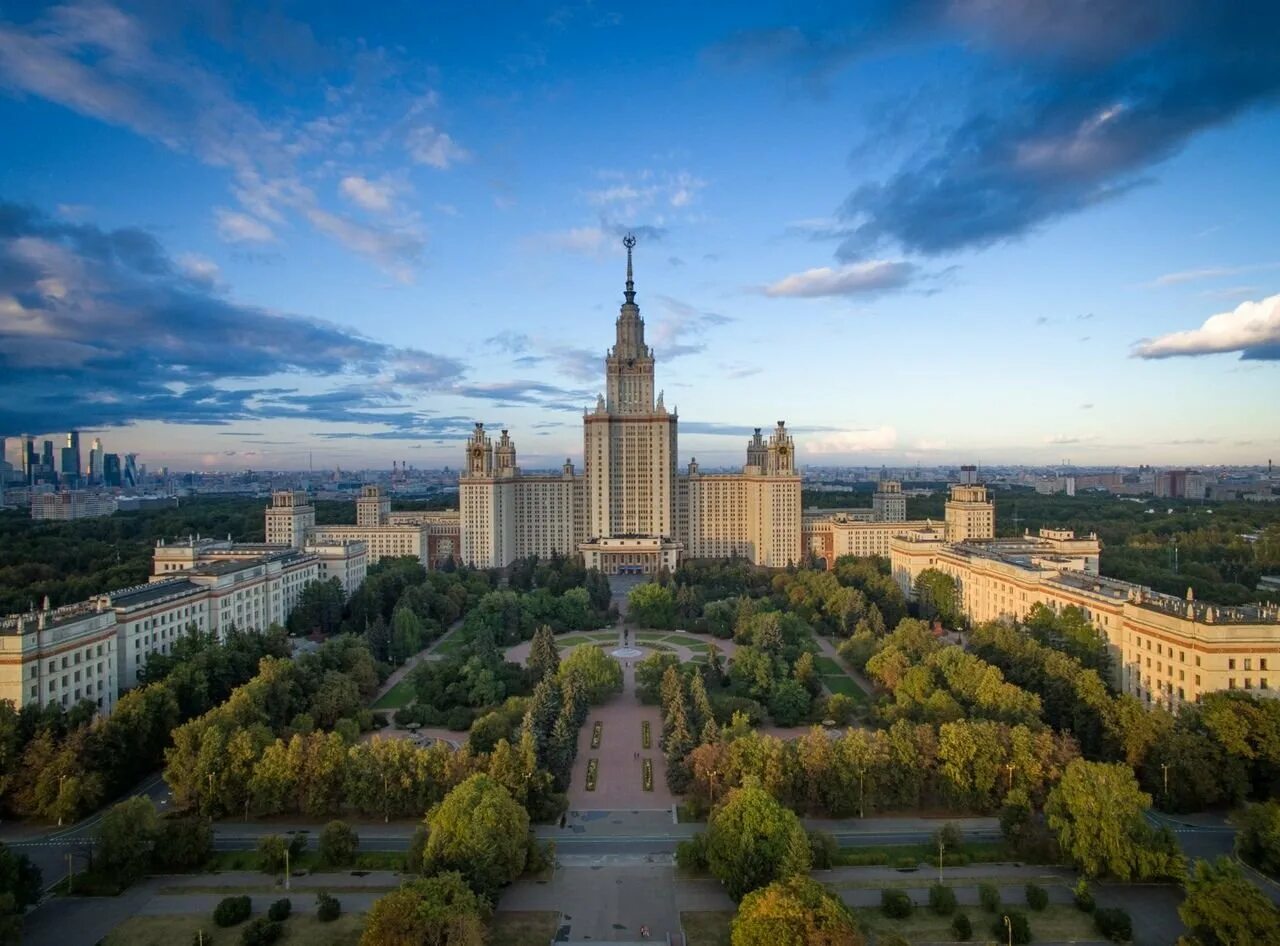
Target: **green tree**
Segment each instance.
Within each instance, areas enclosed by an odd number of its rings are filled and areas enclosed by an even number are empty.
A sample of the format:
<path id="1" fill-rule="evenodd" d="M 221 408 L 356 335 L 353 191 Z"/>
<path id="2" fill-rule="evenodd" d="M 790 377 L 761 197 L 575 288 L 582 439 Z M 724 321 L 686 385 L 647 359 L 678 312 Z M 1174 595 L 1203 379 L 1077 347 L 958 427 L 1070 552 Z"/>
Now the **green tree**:
<path id="1" fill-rule="evenodd" d="M 1242 876 L 1238 868 L 1226 857 L 1213 862 L 1197 860 L 1185 884 L 1186 896 L 1178 911 L 1183 922 L 1191 931 L 1200 946 L 1261 946 L 1280 942 L 1280 912 L 1255 886 Z"/>
<path id="2" fill-rule="evenodd" d="M 559 656 L 552 631 L 549 625 L 543 624 L 535 632 L 531 641 L 530 652 L 526 664 L 533 679 L 538 681 L 550 675 L 554 675 L 558 669 L 560 663 Z"/>
<path id="3" fill-rule="evenodd" d="M 1049 794 L 1045 807 L 1048 824 L 1055 833 L 1063 853 L 1088 877 L 1110 876 L 1122 880 L 1177 876 L 1183 871 L 1183 859 L 1171 837 L 1153 831 L 1144 818 L 1151 801 L 1150 796 L 1141 791 L 1128 765 L 1099 763 L 1076 759 L 1068 765 L 1060 782 Z"/>
<path id="4" fill-rule="evenodd" d="M 637 586 L 631 590 L 628 596 L 627 615 L 629 622 L 638 626 L 665 629 L 672 629 L 675 625 L 675 597 L 670 588 L 655 582 L 649 582 Z"/>
<path id="5" fill-rule="evenodd" d="M 354 862 L 359 846 L 359 837 L 347 823 L 340 820 L 334 820 L 327 823 L 322 830 L 319 838 L 318 849 L 320 859 L 326 866 L 349 866 Z"/>
<path id="6" fill-rule="evenodd" d="M 0 842 L 0 943 L 4 946 L 17 946 L 21 941 L 22 915 L 26 908 L 38 902 L 43 889 L 41 872 L 25 855 L 15 853 Z"/>
<path id="7" fill-rule="evenodd" d="M 934 568 L 929 568 L 922 571 L 916 578 L 914 586 L 919 614 L 925 621 L 931 621 L 937 616 L 947 628 L 959 628 L 963 623 L 964 617 L 959 598 L 958 589 L 954 578 Z"/>
<path id="8" fill-rule="evenodd" d="M 712 873 L 723 881 L 731 897 L 738 901 L 750 891 L 778 880 L 807 873 L 810 865 L 810 851 L 808 838 L 795 813 L 784 807 L 756 782 L 750 781 L 742 787 L 731 792 L 722 806 L 713 813 L 707 832 L 707 862 Z"/>
<path id="9" fill-rule="evenodd" d="M 805 876 L 793 876 L 745 894 L 732 924 L 731 946 L 861 946 L 865 941 L 852 914 L 842 901 L 817 882 Z"/>
<path id="10" fill-rule="evenodd" d="M 487 775 L 476 773 L 452 789 L 426 817 L 429 833 L 424 855 L 425 872 L 430 873 L 457 870 L 477 892 L 492 902 L 502 886 L 517 878 L 523 870 L 527 854 L 529 823 L 528 813 L 512 797 L 509 792 Z"/>
<path id="11" fill-rule="evenodd" d="M 1280 876 L 1280 801 L 1270 800 L 1266 802 L 1248 806 L 1236 816 L 1238 828 L 1237 839 L 1237 849 L 1243 858 L 1258 869 L 1274 876 Z"/>
<path id="12" fill-rule="evenodd" d="M 99 822 L 95 835 L 95 870 L 125 886 L 142 877 L 149 867 L 154 846 L 160 834 L 160 821 L 154 805 L 149 798 L 137 796 L 112 806 Z"/>
<path id="13" fill-rule="evenodd" d="M 670 667 L 679 667 L 679 658 L 674 654 L 655 651 L 634 664 L 636 691 L 641 702 L 648 704 L 658 703 L 660 699 L 661 686 L 666 670 Z"/>
<path id="14" fill-rule="evenodd" d="M 429 878 L 412 880 L 374 902 L 366 918 L 359 946 L 483 946 L 486 937 L 484 923 L 489 911 L 484 901 L 468 888 L 462 876 L 456 872 L 445 872 Z"/>
<path id="15" fill-rule="evenodd" d="M 777 682 L 770 697 L 769 709 L 775 723 L 781 726 L 794 726 L 802 722 L 808 714 L 811 701 L 810 694 L 801 683 L 793 679 L 784 679 Z"/>
<path id="16" fill-rule="evenodd" d="M 622 689 L 623 674 L 621 666 L 617 660 L 605 654 L 601 648 L 591 644 L 586 644 L 575 647 L 560 664 L 557 675 L 562 684 L 570 679 L 591 705 L 597 705 Z"/>

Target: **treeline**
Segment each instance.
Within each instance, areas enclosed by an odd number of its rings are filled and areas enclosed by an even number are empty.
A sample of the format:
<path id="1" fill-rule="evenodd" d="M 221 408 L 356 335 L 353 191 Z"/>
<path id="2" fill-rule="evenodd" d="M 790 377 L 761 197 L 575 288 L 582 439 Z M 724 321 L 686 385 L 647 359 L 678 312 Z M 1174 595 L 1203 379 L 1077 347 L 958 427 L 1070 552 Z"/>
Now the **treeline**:
<path id="1" fill-rule="evenodd" d="M 1157 706 L 1148 708 L 1128 694 L 1113 695 L 1098 674 L 1067 654 L 1047 646 L 1016 627 L 995 623 L 976 627 L 969 641 L 974 653 L 999 668 L 1014 682 L 1042 697 L 1045 717 L 1053 727 L 1073 733 L 1087 758 L 1124 761 L 1135 769 L 1142 785 L 1165 810 L 1188 811 L 1223 804 L 1236 804 L 1247 798 L 1268 798 L 1280 793 L 1280 701 L 1257 698 L 1242 692 L 1207 693 L 1199 704 L 1185 705 L 1175 715 Z"/>
<path id="2" fill-rule="evenodd" d="M 149 663 L 143 684 L 121 696 L 109 718 L 94 718 L 98 708 L 87 700 L 66 711 L 58 706 L 26 706 L 16 712 L 11 703 L 0 700 L 0 803 L 8 815 L 71 822 L 97 807 L 105 799 L 123 792 L 160 764 L 172 730 L 185 720 L 204 712 L 226 699 L 238 685 L 251 678 L 264 658 L 281 658 L 289 652 L 284 631 L 277 627 L 264 634 L 235 631 L 233 627 L 220 643 L 210 635 L 193 632 L 176 642 L 171 655 L 155 655 Z"/>
<path id="3" fill-rule="evenodd" d="M 556 556 L 549 559 L 529 558 L 515 561 L 510 568 L 509 588 L 489 591 L 466 616 L 463 633 L 472 639 L 489 638 L 498 646 L 507 647 L 531 638 L 537 628 L 546 625 L 556 632 L 595 629 L 610 624 L 616 616 L 610 609 L 611 594 L 607 578 L 597 570 L 586 569 L 580 556 L 567 557 Z"/>
<path id="4" fill-rule="evenodd" d="M 373 725 L 372 713 L 364 707 L 379 685 L 378 669 L 365 643 L 345 634 L 294 660 L 264 659 L 258 675 L 232 692 L 226 701 L 174 731 L 172 747 L 165 752 L 165 776 L 178 806 L 212 816 L 294 814 L 321 816 L 352 810 L 362 814 L 404 817 L 419 816 L 472 774 L 486 771 L 523 803 L 534 793 L 550 796 L 549 777 L 525 779 L 537 767 L 531 742 L 514 746 L 504 738 L 488 754 L 476 755 L 468 749 L 456 752 L 441 743 L 425 749 L 403 740 L 359 740 L 360 733 Z"/>

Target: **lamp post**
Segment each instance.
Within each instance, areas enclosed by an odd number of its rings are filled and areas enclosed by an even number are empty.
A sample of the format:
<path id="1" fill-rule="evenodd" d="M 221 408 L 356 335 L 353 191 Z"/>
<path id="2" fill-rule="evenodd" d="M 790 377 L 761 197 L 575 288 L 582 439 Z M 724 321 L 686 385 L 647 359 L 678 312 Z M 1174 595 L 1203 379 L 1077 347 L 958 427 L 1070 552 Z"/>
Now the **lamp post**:
<path id="1" fill-rule="evenodd" d="M 1008 775 L 1008 791 L 1012 791 L 1013 774 L 1016 767 L 1013 763 L 1007 763 L 1005 767 Z"/>
<path id="2" fill-rule="evenodd" d="M 940 833 L 938 840 L 938 850 L 939 884 L 941 885 L 943 881 L 943 860 L 945 844 L 943 838 Z"/>
<path id="3" fill-rule="evenodd" d="M 865 818 L 864 801 L 864 771 L 861 767 L 858 769 L 859 787 L 859 818 Z"/>
<path id="4" fill-rule="evenodd" d="M 63 784 L 67 778 L 66 773 L 58 776 L 58 783 L 59 787 L 58 792 L 59 816 L 57 821 L 59 828 L 63 825 L 62 806 L 62 800 Z"/>
<path id="5" fill-rule="evenodd" d="M 710 775 L 711 801 L 712 808 L 714 807 L 715 801 L 715 781 L 719 774 L 717 770 L 711 770 Z"/>
<path id="6" fill-rule="evenodd" d="M 384 823 L 389 822 L 389 779 L 388 775 L 384 770 L 383 774 L 384 794 Z"/>
<path id="7" fill-rule="evenodd" d="M 285 864 L 284 887 L 286 891 L 290 890 L 291 871 L 290 866 L 290 850 L 288 845 L 285 846 Z"/>
<path id="8" fill-rule="evenodd" d="M 1013 937 L 1012 922 L 1010 916 L 1004 915 L 1003 919 L 1008 935 L 1008 946 L 1013 946 Z"/>
<path id="9" fill-rule="evenodd" d="M 1168 775 L 1169 765 L 1166 763 L 1161 763 L 1161 766 L 1163 778 L 1163 785 L 1164 799 L 1167 806 L 1169 798 Z"/>

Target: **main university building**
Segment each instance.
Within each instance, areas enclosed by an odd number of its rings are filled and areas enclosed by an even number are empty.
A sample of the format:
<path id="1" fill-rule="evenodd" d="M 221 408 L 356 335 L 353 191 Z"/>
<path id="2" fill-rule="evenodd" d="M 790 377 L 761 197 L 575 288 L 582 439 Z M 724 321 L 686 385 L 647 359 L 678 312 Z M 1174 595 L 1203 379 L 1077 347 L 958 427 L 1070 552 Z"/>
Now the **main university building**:
<path id="1" fill-rule="evenodd" d="M 993 503 L 974 475 L 951 487 L 942 523 L 909 520 L 899 483 L 882 481 L 870 508 L 803 514 L 793 438 L 781 420 L 767 438 L 757 428 L 739 473 L 702 473 L 695 459 L 677 470 L 677 412 L 668 410 L 654 385 L 655 354 L 646 344 L 632 276 L 632 240 L 628 239 L 627 280 L 613 347 L 605 358 L 606 390 L 583 416 L 584 470 L 579 473 L 567 459 L 559 475 L 523 475 L 507 430 L 494 442 L 479 423 L 467 443 L 457 512 L 394 512 L 378 486 L 363 489 L 353 525 L 319 525 L 306 492 L 277 492 L 265 513 L 266 544 L 195 538 L 156 545 L 150 583 L 96 596 L 78 604 L 0 617 L 0 701 L 70 706 L 86 698 L 109 714 L 120 692 L 136 684 L 150 654 L 168 653 L 190 626 L 222 637 L 228 628 L 259 629 L 285 621 L 309 581 L 337 579 L 348 595 L 364 580 L 366 568 L 384 557 L 414 556 L 430 569 L 454 559 L 481 568 L 502 568 L 521 557 L 580 553 L 588 566 L 610 573 L 655 574 L 688 558 L 738 558 L 777 569 L 815 558 L 830 567 L 840 555 L 889 557 L 894 577 L 909 596 L 921 572 L 933 568 L 954 577 L 963 610 L 972 622 L 1024 619 L 1037 602 L 1055 611 L 1077 606 L 1108 640 L 1117 667 L 1114 686 L 1150 704 L 1175 708 L 1216 690 L 1237 690 L 1264 697 L 1280 694 L 1280 608 L 1267 604 L 1224 608 L 1165 594 L 1100 576 L 1098 538 L 1050 528 L 1022 537 L 996 539 Z"/>

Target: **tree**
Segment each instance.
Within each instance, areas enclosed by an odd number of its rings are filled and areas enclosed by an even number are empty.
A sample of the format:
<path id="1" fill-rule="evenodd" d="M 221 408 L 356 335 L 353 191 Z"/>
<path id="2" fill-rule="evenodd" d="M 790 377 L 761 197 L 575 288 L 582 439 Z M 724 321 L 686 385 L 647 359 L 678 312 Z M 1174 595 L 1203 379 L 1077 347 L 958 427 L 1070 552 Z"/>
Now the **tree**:
<path id="1" fill-rule="evenodd" d="M 43 889 L 41 872 L 25 855 L 15 853 L 0 842 L 0 945 L 13 946 L 21 942 L 21 918 L 26 908 L 38 902 Z"/>
<path id="2" fill-rule="evenodd" d="M 926 568 L 917 576 L 914 586 L 919 614 L 925 621 L 931 621 L 937 616 L 946 627 L 957 628 L 962 624 L 964 616 L 959 600 L 958 590 L 954 578 L 934 568 Z"/>
<path id="3" fill-rule="evenodd" d="M 1050 792 L 1045 807 L 1048 824 L 1055 833 L 1063 853 L 1088 877 L 1110 876 L 1122 880 L 1177 876 L 1183 871 L 1183 859 L 1171 837 L 1153 831 L 1143 817 L 1151 802 L 1150 796 L 1140 790 L 1131 768 L 1127 765 L 1099 763 L 1076 759 L 1069 764 L 1059 784 Z"/>
<path id="4" fill-rule="evenodd" d="M 723 805 L 712 814 L 707 833 L 707 862 L 712 873 L 723 881 L 731 897 L 738 901 L 750 891 L 780 879 L 807 873 L 811 864 L 808 838 L 796 815 L 752 780 L 730 793 Z"/>
<path id="5" fill-rule="evenodd" d="M 154 805 L 148 797 L 136 796 L 113 806 L 102 818 L 96 832 L 95 857 L 95 869 L 103 875 L 118 881 L 123 887 L 145 875 L 150 864 L 153 848 L 160 833 L 159 817 Z"/>
<path id="6" fill-rule="evenodd" d="M 634 664 L 636 691 L 641 702 L 648 704 L 658 703 L 660 699 L 661 685 L 666 671 L 669 667 L 678 669 L 680 661 L 675 654 L 655 651 Z"/>
<path id="7" fill-rule="evenodd" d="M 321 831 L 318 846 L 319 857 L 326 866 L 347 866 L 354 862 L 359 845 L 358 835 L 348 824 L 340 820 L 334 820 L 327 823 Z"/>
<path id="8" fill-rule="evenodd" d="M 747 893 L 732 924 L 731 946 L 861 946 L 865 941 L 853 916 L 843 902 L 818 883 L 807 877 L 795 876 Z"/>
<path id="9" fill-rule="evenodd" d="M 1280 875 L 1280 801 L 1272 800 L 1249 806 L 1237 815 L 1238 832 L 1237 845 L 1241 857 L 1258 869 L 1273 876 Z"/>
<path id="10" fill-rule="evenodd" d="M 457 870 L 477 892 L 492 902 L 502 886 L 519 876 L 525 865 L 529 827 L 529 814 L 512 797 L 509 792 L 487 775 L 476 773 L 451 790 L 427 817 L 429 833 L 424 855 L 426 873 Z"/>
<path id="11" fill-rule="evenodd" d="M 669 588 L 653 581 L 636 586 L 628 594 L 627 615 L 630 622 L 639 626 L 663 629 L 672 629 L 675 625 L 675 597 Z"/>
<path id="12" fill-rule="evenodd" d="M 558 652 L 550 626 L 543 623 L 535 632 L 531 641 L 530 652 L 526 664 L 533 679 L 538 681 L 557 672 L 560 662 Z"/>
<path id="13" fill-rule="evenodd" d="M 811 700 L 809 692 L 795 679 L 784 679 L 777 682 L 770 697 L 769 709 L 775 723 L 781 726 L 794 726 L 802 722 L 808 714 Z"/>
<path id="14" fill-rule="evenodd" d="M 591 705 L 597 705 L 622 689 L 623 675 L 621 666 L 617 660 L 605 654 L 601 648 L 591 644 L 577 646 L 560 664 L 557 675 L 561 682 L 571 680 Z"/>
<path id="15" fill-rule="evenodd" d="M 458 872 L 445 872 L 429 878 L 412 880 L 374 902 L 366 918 L 360 946 L 420 946 L 425 943 L 434 946 L 483 946 L 485 939 L 484 920 L 488 913 L 487 905 L 469 887 Z"/>
<path id="16" fill-rule="evenodd" d="M 1226 857 L 1213 862 L 1197 860 L 1185 884 L 1186 896 L 1178 911 L 1183 923 L 1191 930 L 1200 946 L 1248 946 L 1280 942 L 1280 912 L 1255 886 L 1242 876 L 1238 868 Z"/>
<path id="17" fill-rule="evenodd" d="M 196 869 L 205 864 L 213 853 L 213 832 L 210 818 L 198 816 L 170 817 L 162 820 L 158 837 L 153 852 L 153 864 L 162 871 L 183 871 Z"/>

